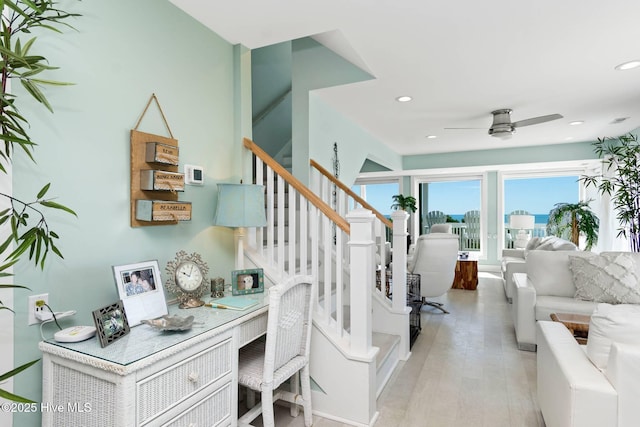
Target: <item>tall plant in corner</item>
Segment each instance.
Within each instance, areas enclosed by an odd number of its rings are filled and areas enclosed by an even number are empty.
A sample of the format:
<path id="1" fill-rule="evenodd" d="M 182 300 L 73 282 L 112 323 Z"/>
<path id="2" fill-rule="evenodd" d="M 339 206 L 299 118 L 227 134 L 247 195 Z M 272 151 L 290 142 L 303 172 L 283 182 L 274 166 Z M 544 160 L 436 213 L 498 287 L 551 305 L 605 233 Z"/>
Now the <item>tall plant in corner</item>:
<path id="1" fill-rule="evenodd" d="M 629 239 L 631 252 L 640 252 L 640 147 L 637 136 L 630 133 L 625 135 L 614 138 L 607 137 L 598 139 L 593 145 L 596 153 L 602 160 L 603 167 L 601 173 L 593 176 L 583 176 L 579 179 L 587 186 L 595 186 L 600 193 L 612 196 L 613 203 L 620 226 L 618 230 L 618 236 L 623 236 Z"/>
<path id="2" fill-rule="evenodd" d="M 41 78 L 41 73 L 54 69 L 43 56 L 30 54 L 37 38 L 31 32 L 37 29 L 48 30 L 60 33 L 60 26 L 71 27 L 63 21 L 76 15 L 57 9 L 55 1 L 29 0 L 0 0 L 0 8 L 2 12 L 0 33 L 1 85 L 2 91 L 0 99 L 0 138 L 4 143 L 0 148 L 0 171 L 5 173 L 16 148 L 23 150 L 30 159 L 34 161 L 33 150 L 36 145 L 27 132 L 30 121 L 19 112 L 17 95 L 10 92 L 11 86 L 20 82 L 28 94 L 52 112 L 52 108 L 42 91 L 44 85 L 63 85 L 68 84 Z M 9 269 L 26 255 L 36 268 L 43 268 L 50 250 L 57 256 L 63 257 L 55 243 L 59 236 L 50 228 L 45 216 L 45 209 L 61 210 L 76 216 L 74 211 L 46 196 L 51 184 L 46 184 L 29 202 L 0 191 L 0 196 L 7 202 L 2 205 L 9 206 L 0 211 L 0 226 L 7 228 L 8 237 L 0 243 L 0 256 L 3 260 L 0 266 L 0 288 L 28 288 L 12 282 Z M 4 373 L 0 373 L 0 383 L 26 369 L 39 360 L 35 360 Z M 0 388 L 0 397 L 19 402 L 31 402 L 31 400 L 16 395 Z M 12 310 L 0 301 L 0 310 Z"/>

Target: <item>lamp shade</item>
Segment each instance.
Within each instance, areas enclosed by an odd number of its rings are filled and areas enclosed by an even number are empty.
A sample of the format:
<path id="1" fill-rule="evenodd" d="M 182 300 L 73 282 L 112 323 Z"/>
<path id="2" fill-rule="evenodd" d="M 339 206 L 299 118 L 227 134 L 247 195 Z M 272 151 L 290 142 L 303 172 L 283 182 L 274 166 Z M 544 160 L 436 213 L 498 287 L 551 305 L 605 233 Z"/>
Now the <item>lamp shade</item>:
<path id="1" fill-rule="evenodd" d="M 265 213 L 264 185 L 232 184 L 218 184 L 219 193 L 217 207 L 214 218 L 214 225 L 223 226 L 234 228 L 245 227 L 263 227 L 267 225 Z"/>
<path id="2" fill-rule="evenodd" d="M 509 228 L 514 229 L 534 229 L 535 225 L 535 216 L 531 215 L 510 215 Z"/>

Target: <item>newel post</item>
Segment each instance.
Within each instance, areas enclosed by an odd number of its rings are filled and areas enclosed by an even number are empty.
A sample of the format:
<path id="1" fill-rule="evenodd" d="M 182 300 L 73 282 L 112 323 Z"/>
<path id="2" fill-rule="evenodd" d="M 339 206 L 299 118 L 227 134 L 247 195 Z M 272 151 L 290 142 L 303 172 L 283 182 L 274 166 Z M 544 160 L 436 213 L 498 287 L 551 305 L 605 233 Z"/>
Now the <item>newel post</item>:
<path id="1" fill-rule="evenodd" d="M 406 304 L 406 293 L 407 255 L 407 222 L 409 215 L 405 210 L 396 210 L 390 215 L 393 223 L 393 246 L 392 253 L 393 265 L 392 270 L 393 296 L 392 307 L 394 311 L 401 312 L 405 310 Z"/>
<path id="2" fill-rule="evenodd" d="M 351 313 L 350 317 L 351 325 L 351 347 L 354 352 L 365 355 L 370 351 L 372 344 L 372 289 L 374 281 L 374 252 L 375 244 L 372 224 L 375 217 L 370 210 L 359 208 L 348 212 L 346 219 L 350 225 L 350 240 L 348 244 L 350 252 L 350 291 Z"/>

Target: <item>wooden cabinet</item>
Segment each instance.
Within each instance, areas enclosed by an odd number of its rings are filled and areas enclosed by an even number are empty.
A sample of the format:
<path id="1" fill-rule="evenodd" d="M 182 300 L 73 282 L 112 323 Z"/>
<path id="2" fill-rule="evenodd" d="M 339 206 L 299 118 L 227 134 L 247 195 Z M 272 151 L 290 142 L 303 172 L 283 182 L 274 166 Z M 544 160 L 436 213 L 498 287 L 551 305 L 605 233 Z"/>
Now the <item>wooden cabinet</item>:
<path id="1" fill-rule="evenodd" d="M 237 425 L 237 364 L 239 347 L 265 333 L 267 320 L 267 306 L 263 299 L 258 306 L 245 312 L 199 308 L 188 311 L 204 324 L 184 333 L 162 333 L 143 325 L 132 328 L 130 334 L 102 349 L 95 339 L 80 343 L 64 343 L 40 342 L 40 348 L 43 352 L 43 404 L 49 405 L 52 410 L 42 410 L 42 426 L 101 426 L 222 426 Z M 172 307 L 169 313 L 185 315 L 185 311 Z"/>

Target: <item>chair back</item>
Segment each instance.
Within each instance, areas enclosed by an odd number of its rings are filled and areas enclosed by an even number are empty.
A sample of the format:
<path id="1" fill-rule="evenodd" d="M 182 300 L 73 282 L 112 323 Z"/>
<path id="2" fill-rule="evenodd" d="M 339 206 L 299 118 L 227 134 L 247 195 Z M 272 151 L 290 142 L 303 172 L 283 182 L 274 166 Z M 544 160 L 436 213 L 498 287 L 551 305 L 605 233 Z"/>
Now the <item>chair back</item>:
<path id="1" fill-rule="evenodd" d="M 429 211 L 423 218 L 423 223 L 424 233 L 430 232 L 431 227 L 435 224 L 440 224 L 446 222 L 446 214 L 441 211 Z"/>
<path id="2" fill-rule="evenodd" d="M 464 215 L 464 221 L 465 225 L 464 234 L 464 249 L 471 249 L 476 250 L 480 248 L 480 210 L 473 210 L 471 211 L 467 211 Z"/>
<path id="3" fill-rule="evenodd" d="M 438 223 L 440 224 L 435 224 L 431 226 L 430 231 L 432 233 L 452 233 L 452 225 L 449 223 Z"/>
<path id="4" fill-rule="evenodd" d="M 409 267 L 410 272 L 414 274 L 420 274 L 421 278 L 421 295 L 425 297 L 434 297 L 442 295 L 448 291 L 451 287 L 454 279 L 459 245 L 458 236 L 454 234 L 440 233 L 433 233 L 435 234 L 422 235 L 417 239 L 415 253 L 413 260 L 414 265 Z"/>
<path id="5" fill-rule="evenodd" d="M 311 276 L 294 276 L 285 282 L 271 287 L 269 291 L 269 306 L 264 364 L 264 382 L 270 384 L 273 380 L 273 373 L 295 357 L 302 356 L 308 360 L 310 343 L 312 319 L 312 304 L 314 281 Z"/>

